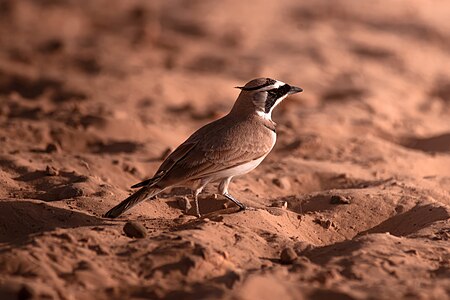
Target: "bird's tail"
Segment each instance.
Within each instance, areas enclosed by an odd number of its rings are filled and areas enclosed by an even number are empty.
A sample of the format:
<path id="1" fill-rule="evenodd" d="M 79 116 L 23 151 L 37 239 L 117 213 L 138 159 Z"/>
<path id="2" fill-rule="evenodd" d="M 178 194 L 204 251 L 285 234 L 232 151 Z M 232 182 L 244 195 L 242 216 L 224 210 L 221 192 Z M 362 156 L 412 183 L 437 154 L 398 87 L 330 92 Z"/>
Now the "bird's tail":
<path id="1" fill-rule="evenodd" d="M 140 189 L 136 192 L 127 198 L 104 214 L 104 217 L 109 218 L 117 218 L 125 212 L 137 204 L 156 195 L 162 191 L 162 189 L 158 187 L 151 187 L 145 186 Z"/>

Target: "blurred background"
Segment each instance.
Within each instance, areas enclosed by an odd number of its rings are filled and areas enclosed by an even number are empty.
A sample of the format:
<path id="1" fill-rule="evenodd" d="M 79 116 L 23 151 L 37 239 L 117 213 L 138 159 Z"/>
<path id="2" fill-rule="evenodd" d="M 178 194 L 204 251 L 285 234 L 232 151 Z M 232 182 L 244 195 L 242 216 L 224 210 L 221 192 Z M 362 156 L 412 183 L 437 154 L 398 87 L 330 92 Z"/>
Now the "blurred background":
<path id="1" fill-rule="evenodd" d="M 55 0 L 15 1 L 1 0 L 0 5 L 0 94 L 3 100 L 12 94 L 31 101 L 47 97 L 49 105 L 62 106 L 78 103 L 99 103 L 95 109 L 108 110 L 112 103 L 125 107 L 127 111 L 138 109 L 142 122 L 164 121 L 165 113 L 151 116 L 155 107 L 173 108 L 183 114 L 193 109 L 198 117 L 204 117 L 213 111 L 220 114 L 227 111 L 238 93 L 231 88 L 260 76 L 269 76 L 304 87 L 305 92 L 299 99 L 303 106 L 311 107 L 332 102 L 354 101 L 355 106 L 376 106 L 376 112 L 390 117 L 401 126 L 408 126 L 401 116 L 406 105 L 414 107 L 417 113 L 445 113 L 450 92 L 448 58 L 450 26 L 446 20 L 450 9 L 445 1 L 433 0 L 426 5 L 419 1 L 316 1 L 312 3 L 292 1 L 224 1 L 219 3 L 203 1 L 85 1 Z M 92 115 L 99 114 L 92 108 Z"/>

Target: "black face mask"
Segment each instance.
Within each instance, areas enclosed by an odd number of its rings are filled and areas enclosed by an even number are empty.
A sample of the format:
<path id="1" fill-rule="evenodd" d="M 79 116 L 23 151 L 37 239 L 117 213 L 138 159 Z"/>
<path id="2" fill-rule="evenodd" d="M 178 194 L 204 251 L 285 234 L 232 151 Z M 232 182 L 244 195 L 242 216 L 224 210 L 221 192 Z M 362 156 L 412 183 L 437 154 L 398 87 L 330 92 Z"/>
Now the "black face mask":
<path id="1" fill-rule="evenodd" d="M 284 96 L 290 91 L 291 87 L 287 84 L 284 85 L 278 88 L 267 91 L 268 95 L 265 104 L 265 113 L 269 113 L 271 108 L 275 104 L 278 99 Z"/>

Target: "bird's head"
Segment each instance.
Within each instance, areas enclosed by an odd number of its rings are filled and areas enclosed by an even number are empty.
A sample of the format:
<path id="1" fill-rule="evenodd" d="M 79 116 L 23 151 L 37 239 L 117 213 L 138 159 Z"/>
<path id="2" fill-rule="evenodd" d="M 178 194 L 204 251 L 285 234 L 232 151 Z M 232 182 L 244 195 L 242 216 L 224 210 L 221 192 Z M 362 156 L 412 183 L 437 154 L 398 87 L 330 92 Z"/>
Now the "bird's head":
<path id="1" fill-rule="evenodd" d="M 271 115 L 274 108 L 289 95 L 301 92 L 304 90 L 302 89 L 285 83 L 280 81 L 269 78 L 258 78 L 250 81 L 242 87 L 236 87 L 242 90 L 233 108 L 233 111 L 238 110 L 253 110 L 259 115 L 265 118 L 271 119 Z"/>

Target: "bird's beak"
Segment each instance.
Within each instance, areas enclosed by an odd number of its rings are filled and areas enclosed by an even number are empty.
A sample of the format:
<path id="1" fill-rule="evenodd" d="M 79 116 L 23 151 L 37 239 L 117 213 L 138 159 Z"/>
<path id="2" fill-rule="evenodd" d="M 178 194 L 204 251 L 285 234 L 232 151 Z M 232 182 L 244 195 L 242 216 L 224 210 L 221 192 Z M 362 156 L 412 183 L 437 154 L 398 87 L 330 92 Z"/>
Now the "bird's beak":
<path id="1" fill-rule="evenodd" d="M 289 91 L 288 93 L 289 95 L 301 92 L 303 91 L 303 89 L 298 87 L 292 86 L 291 86 Z"/>

